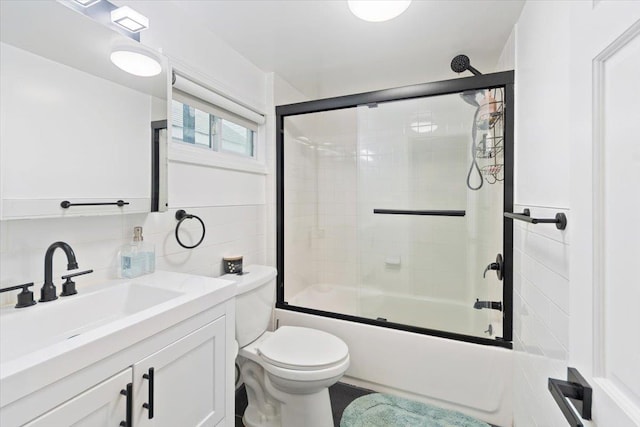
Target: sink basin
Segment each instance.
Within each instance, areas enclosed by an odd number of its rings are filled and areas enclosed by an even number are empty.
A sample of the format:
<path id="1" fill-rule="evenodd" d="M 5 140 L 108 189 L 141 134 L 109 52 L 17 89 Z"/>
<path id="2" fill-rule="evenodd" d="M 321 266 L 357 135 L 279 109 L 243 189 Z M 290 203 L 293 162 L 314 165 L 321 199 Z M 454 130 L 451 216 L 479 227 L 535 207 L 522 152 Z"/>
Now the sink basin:
<path id="1" fill-rule="evenodd" d="M 166 302 L 184 294 L 176 291 L 129 282 L 115 285 L 89 293 L 81 293 L 68 297 L 62 297 L 55 301 L 39 304 L 33 307 L 13 311 L 2 316 L 0 324 L 0 334 L 2 341 L 0 348 L 0 363 L 4 363 L 65 340 L 71 340 L 84 333 Z"/>

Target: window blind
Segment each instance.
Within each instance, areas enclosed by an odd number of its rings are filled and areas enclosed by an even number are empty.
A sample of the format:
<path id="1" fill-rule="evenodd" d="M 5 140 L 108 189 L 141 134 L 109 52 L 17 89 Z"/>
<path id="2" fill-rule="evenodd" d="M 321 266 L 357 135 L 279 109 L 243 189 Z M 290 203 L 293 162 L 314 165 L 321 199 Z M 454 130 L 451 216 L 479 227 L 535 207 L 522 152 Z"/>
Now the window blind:
<path id="1" fill-rule="evenodd" d="M 176 73 L 174 74 L 173 93 L 173 98 L 178 101 L 189 105 L 218 117 L 231 121 L 254 131 L 257 131 L 257 126 L 265 123 L 265 119 L 264 115 L 258 113 L 197 83 L 194 82 L 181 75 Z"/>

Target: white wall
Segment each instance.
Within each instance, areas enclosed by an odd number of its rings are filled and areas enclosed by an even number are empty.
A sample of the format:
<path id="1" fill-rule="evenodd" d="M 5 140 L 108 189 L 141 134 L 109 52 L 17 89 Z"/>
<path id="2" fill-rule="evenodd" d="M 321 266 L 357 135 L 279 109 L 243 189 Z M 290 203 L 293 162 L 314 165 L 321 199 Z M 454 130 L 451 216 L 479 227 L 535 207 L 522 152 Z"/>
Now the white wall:
<path id="1" fill-rule="evenodd" d="M 570 2 L 563 1 L 549 2 L 530 1 L 526 3 L 515 30 L 515 47 L 508 43 L 502 56 L 502 62 L 509 63 L 515 49 L 516 89 L 515 146 L 515 213 L 529 207 L 533 217 L 553 217 L 558 211 L 567 214 L 570 223 L 569 158 L 569 100 Z M 514 420 L 516 427 L 552 427 L 567 424 L 547 388 L 547 378 L 565 378 L 569 353 L 569 256 L 571 248 L 567 231 L 559 231 L 552 225 L 535 225 L 514 221 Z"/>
<path id="2" fill-rule="evenodd" d="M 133 227 L 139 225 L 144 227 L 145 240 L 155 243 L 158 269 L 186 272 L 216 276 L 221 274 L 221 259 L 223 255 L 244 254 L 246 263 L 265 263 L 267 259 L 267 184 L 272 178 L 272 173 L 258 174 L 210 168 L 175 162 L 169 162 L 169 211 L 164 213 L 58 219 L 0 221 L 0 287 L 35 281 L 36 294 L 43 280 L 44 252 L 53 241 L 67 241 L 74 249 L 81 269 L 95 269 L 93 274 L 78 279 L 78 288 L 116 277 L 117 251 L 125 243 L 130 241 Z M 267 100 L 267 76 L 256 67 L 209 32 L 195 25 L 185 25 L 186 19 L 180 19 L 180 8 L 170 2 L 126 2 L 150 18 L 152 26 L 142 34 L 142 42 L 163 51 L 173 63 L 189 70 L 221 93 L 259 111 L 264 111 L 271 100 Z M 175 212 L 179 207 L 201 217 L 207 226 L 207 233 L 203 244 L 192 251 L 178 246 L 173 234 L 176 225 Z M 189 234 L 196 240 L 200 231 L 195 220 L 184 224 L 185 240 L 189 243 Z M 66 263 L 60 252 L 54 259 L 54 277 L 64 274 Z M 12 305 L 16 301 L 13 293 L 3 293 L 0 303 Z M 261 144 L 271 144 L 273 131 L 265 128 Z M 266 155 L 267 170 L 271 170 L 273 157 Z"/>
<path id="3" fill-rule="evenodd" d="M 207 79 L 207 83 L 222 94 L 263 112 L 267 106 L 267 97 L 266 74 L 209 30 L 193 21 L 183 11 L 184 7 L 174 2 L 162 0 L 117 0 L 118 5 L 128 5 L 148 17 L 150 21 L 150 28 L 141 33 L 141 40 L 144 44 L 161 50 L 177 66 L 183 65 L 201 72 Z"/>

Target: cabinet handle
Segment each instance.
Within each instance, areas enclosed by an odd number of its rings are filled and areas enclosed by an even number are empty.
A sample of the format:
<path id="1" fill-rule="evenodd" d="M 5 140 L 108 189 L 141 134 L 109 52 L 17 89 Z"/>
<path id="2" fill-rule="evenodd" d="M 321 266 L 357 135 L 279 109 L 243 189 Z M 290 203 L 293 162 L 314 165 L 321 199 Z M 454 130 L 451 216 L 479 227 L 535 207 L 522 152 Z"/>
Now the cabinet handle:
<path id="1" fill-rule="evenodd" d="M 121 390 L 119 394 L 126 396 L 126 421 L 121 421 L 119 425 L 122 427 L 133 427 L 132 420 L 132 414 L 133 406 L 132 408 L 133 392 L 133 383 L 128 383 L 125 389 Z"/>
<path id="2" fill-rule="evenodd" d="M 148 369 L 148 374 L 143 374 L 143 378 L 148 380 L 148 392 L 149 398 L 148 396 L 149 403 L 143 403 L 142 407 L 148 410 L 148 419 L 153 419 L 154 415 L 154 368 L 152 367 Z"/>

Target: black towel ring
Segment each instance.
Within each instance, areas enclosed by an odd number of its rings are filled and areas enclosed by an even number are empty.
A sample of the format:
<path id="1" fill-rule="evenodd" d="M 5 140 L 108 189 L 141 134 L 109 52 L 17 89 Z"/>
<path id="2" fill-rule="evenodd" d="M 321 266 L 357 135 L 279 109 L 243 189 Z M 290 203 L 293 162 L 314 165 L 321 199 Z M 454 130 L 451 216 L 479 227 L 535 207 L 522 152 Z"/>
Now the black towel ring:
<path id="1" fill-rule="evenodd" d="M 175 231 L 175 236 L 177 241 L 179 245 L 183 247 L 183 248 L 192 249 L 200 245 L 204 239 L 206 231 L 205 223 L 197 216 L 191 214 L 187 214 L 183 209 L 176 211 L 175 217 L 178 221 Z M 182 243 L 179 237 L 178 231 L 180 226 L 185 219 L 191 219 L 193 218 L 197 219 L 200 223 L 202 227 L 202 235 L 199 241 L 195 245 L 189 246 Z"/>

